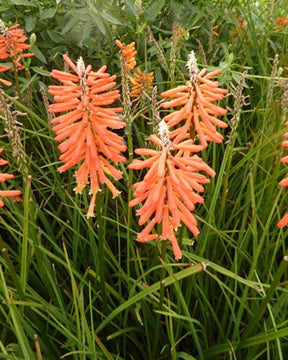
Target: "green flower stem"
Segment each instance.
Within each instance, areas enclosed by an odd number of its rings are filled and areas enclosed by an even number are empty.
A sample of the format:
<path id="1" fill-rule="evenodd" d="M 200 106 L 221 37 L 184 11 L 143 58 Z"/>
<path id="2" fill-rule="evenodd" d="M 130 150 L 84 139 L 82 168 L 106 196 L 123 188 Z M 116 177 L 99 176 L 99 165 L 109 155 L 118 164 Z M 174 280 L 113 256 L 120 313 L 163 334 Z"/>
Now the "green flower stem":
<path id="1" fill-rule="evenodd" d="M 102 204 L 103 206 L 103 194 L 104 193 L 100 192 L 97 194 L 96 207 L 97 230 L 98 235 L 99 251 L 99 269 L 100 281 L 100 285 L 102 296 L 102 301 L 104 309 L 104 313 L 108 313 L 106 311 L 107 307 L 105 283 L 105 251 L 104 247 L 105 239 L 104 232 L 103 215 L 102 213 L 103 209 Z"/>
<path id="2" fill-rule="evenodd" d="M 22 101 L 22 97 L 20 88 L 19 79 L 18 73 L 16 65 L 13 60 L 13 68 L 15 83 L 16 91 L 20 102 Z"/>
<path id="3" fill-rule="evenodd" d="M 29 222 L 30 204 L 31 176 L 28 176 L 25 187 L 24 196 L 24 208 L 23 229 L 23 239 L 21 249 L 21 261 L 20 280 L 21 288 L 23 292 L 24 296 L 25 294 L 27 282 L 28 262 L 27 256 L 28 250 Z"/>
<path id="4" fill-rule="evenodd" d="M 160 257 L 160 260 L 163 266 L 162 267 L 160 273 L 160 285 L 159 310 L 161 311 L 163 310 L 164 292 L 165 287 L 164 285 L 164 281 L 166 273 L 165 263 L 166 257 L 167 248 L 168 240 L 164 240 L 160 242 L 162 243 L 162 245 Z M 156 326 L 154 339 L 154 356 L 155 360 L 159 354 L 156 353 L 158 348 L 159 348 L 159 342 L 161 323 L 161 314 L 158 313 L 156 316 Z"/>
<path id="5" fill-rule="evenodd" d="M 128 173 L 128 199 L 127 222 L 127 272 L 128 278 L 130 275 L 130 249 L 135 263 L 135 268 L 138 278 L 140 274 L 137 264 L 135 249 L 134 249 L 131 236 L 132 214 L 132 209 L 129 205 L 129 203 L 132 199 L 133 197 L 133 191 L 132 187 L 133 181 L 133 170 L 129 168 Z M 129 155 L 128 156 L 129 164 L 132 163 L 133 159 L 133 147 L 132 136 L 131 121 L 127 121 L 127 137 L 128 151 Z"/>

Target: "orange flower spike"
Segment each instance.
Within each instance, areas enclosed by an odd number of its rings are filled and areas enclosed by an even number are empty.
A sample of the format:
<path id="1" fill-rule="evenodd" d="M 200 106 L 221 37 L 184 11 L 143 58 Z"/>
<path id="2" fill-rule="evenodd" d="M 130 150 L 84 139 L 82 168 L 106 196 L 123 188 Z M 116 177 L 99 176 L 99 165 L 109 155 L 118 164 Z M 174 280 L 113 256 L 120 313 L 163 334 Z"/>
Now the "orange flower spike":
<path id="1" fill-rule="evenodd" d="M 11 198 L 15 201 L 20 201 L 22 200 L 18 197 L 21 195 L 21 191 L 19 190 L 0 190 L 0 197 L 13 197 Z M 5 173 L 0 173 L 0 183 L 2 183 L 9 179 L 13 179 L 14 177 L 14 175 Z M 1 158 L 0 159 L 0 166 L 4 166 L 4 165 L 8 164 L 8 161 Z M 5 204 L 3 200 L 1 198 L 0 200 L 0 207 L 3 207 Z M 2 147 L 0 150 L 0 153 L 2 153 L 4 149 Z"/>
<path id="2" fill-rule="evenodd" d="M 172 130 L 170 136 L 176 144 L 189 136 L 194 140 L 194 136 L 199 138 L 202 149 L 207 147 L 207 141 L 213 141 L 221 144 L 223 139 L 222 135 L 217 132 L 214 125 L 224 128 L 229 126 L 212 115 L 222 115 L 226 114 L 226 110 L 211 103 L 222 100 L 228 91 L 226 89 L 218 88 L 219 82 L 210 79 L 218 75 L 223 70 L 217 69 L 208 74 L 206 69 L 203 69 L 199 72 L 193 50 L 189 56 L 187 66 L 190 76 L 190 81 L 185 84 L 161 93 L 161 97 L 173 99 L 160 104 L 162 108 L 166 109 L 178 106 L 181 108 L 165 116 L 164 119 Z M 180 128 L 172 129 L 181 122 L 185 122 Z"/>
<path id="3" fill-rule="evenodd" d="M 121 43 L 117 38 L 115 42 L 120 49 L 122 56 L 125 60 L 126 67 L 127 71 L 128 72 L 134 69 L 136 65 L 136 63 L 135 56 L 137 55 L 137 51 L 135 49 L 135 42 L 133 42 L 127 45 L 125 43 Z"/>
<path id="4" fill-rule="evenodd" d="M 247 26 L 247 23 L 239 17 L 238 20 L 238 22 L 241 34 L 244 34 Z M 232 42 L 232 49 L 234 46 L 234 42 L 235 38 L 239 36 L 239 32 L 237 27 L 234 27 L 232 31 L 231 44 Z"/>
<path id="5" fill-rule="evenodd" d="M 288 25 L 288 17 L 277 17 L 276 20 L 276 25 L 284 27 L 284 26 Z"/>
<path id="6" fill-rule="evenodd" d="M 147 90 L 149 90 L 149 91 L 153 88 L 152 84 L 154 79 L 154 72 L 151 72 L 146 75 L 146 74 L 142 72 L 140 68 L 137 68 L 137 72 L 135 74 L 134 72 L 134 77 L 130 76 L 129 77 L 130 80 L 133 86 L 132 89 L 130 96 L 133 98 L 140 99 L 143 93 Z"/>
<path id="7" fill-rule="evenodd" d="M 21 25 L 19 24 L 9 27 L 8 28 L 0 18 L 0 59 L 3 60 L 10 58 L 16 66 L 19 71 L 25 68 L 24 66 L 20 64 L 21 59 L 34 56 L 34 53 L 29 53 L 23 54 L 23 50 L 24 51 L 30 48 L 30 45 L 24 43 L 28 39 L 24 34 L 24 30 L 17 28 Z"/>
<path id="8" fill-rule="evenodd" d="M 139 225 L 143 225 L 150 220 L 148 224 L 138 235 L 137 240 L 141 242 L 145 242 L 160 238 L 160 240 L 170 240 L 176 261 L 182 258 L 182 254 L 176 239 L 174 231 L 181 225 L 181 221 L 189 228 L 194 235 L 200 234 L 197 226 L 197 222 L 191 212 L 195 207 L 195 203 L 204 203 L 203 198 L 194 191 L 202 192 L 205 190 L 201 184 L 210 182 L 204 175 L 195 172 L 199 170 L 203 170 L 213 176 L 215 175 L 214 171 L 198 157 L 190 156 L 190 154 L 200 150 L 201 146 L 194 145 L 191 139 L 175 144 L 169 140 L 169 133 L 167 125 L 163 119 L 159 124 L 159 137 L 153 134 L 149 137 L 152 142 L 160 148 L 160 150 L 142 149 L 136 149 L 135 153 L 149 158 L 142 160 L 135 159 L 127 168 L 138 170 L 146 168 L 149 169 L 142 181 L 132 185 L 135 190 L 134 195 L 134 200 L 130 201 L 129 206 L 133 207 L 143 202 L 143 206 L 135 213 L 140 216 Z M 153 229 L 156 224 L 162 224 L 162 229 L 161 234 L 152 233 Z M 187 153 L 186 157 L 182 154 Z"/>
<path id="9" fill-rule="evenodd" d="M 114 81 L 116 77 L 106 73 L 106 65 L 96 72 L 92 71 L 91 65 L 86 66 L 81 56 L 75 65 L 67 55 L 63 55 L 64 60 L 75 74 L 68 73 L 57 70 L 52 71 L 50 76 L 64 84 L 59 86 L 49 86 L 49 93 L 54 96 L 55 104 L 50 104 L 49 113 L 60 113 L 68 111 L 68 113 L 58 116 L 52 120 L 53 130 L 56 134 L 55 140 L 62 143 L 58 146 L 61 153 L 59 160 L 64 163 L 57 170 L 63 172 L 76 165 L 80 165 L 75 174 L 77 184 L 73 191 L 80 194 L 90 181 L 90 194 L 92 195 L 87 217 L 94 217 L 94 207 L 96 199 L 96 193 L 101 190 L 101 184 L 106 184 L 114 198 L 119 193 L 108 177 L 118 180 L 122 178 L 122 172 L 116 169 L 111 163 L 126 162 L 126 158 L 118 153 L 127 150 L 122 138 L 110 130 L 123 128 L 126 124 L 116 115 L 123 110 L 119 107 L 111 108 L 103 107 L 111 104 L 121 96 L 118 90 L 109 91 L 117 85 Z"/>
<path id="10" fill-rule="evenodd" d="M 284 227 L 284 226 L 288 225 L 288 213 L 286 213 L 282 219 L 278 222 L 277 226 L 280 228 Z M 288 172 L 286 176 L 283 180 L 280 181 L 279 185 L 282 187 L 288 187 Z M 281 162 L 286 163 L 288 163 L 288 156 L 286 156 L 281 159 Z M 288 141 L 284 141 L 282 144 L 283 147 L 287 148 L 288 146 Z M 288 139 L 288 134 L 287 131 L 284 135 L 285 139 Z M 288 122 L 287 123 L 286 121 L 285 126 L 288 126 Z"/>

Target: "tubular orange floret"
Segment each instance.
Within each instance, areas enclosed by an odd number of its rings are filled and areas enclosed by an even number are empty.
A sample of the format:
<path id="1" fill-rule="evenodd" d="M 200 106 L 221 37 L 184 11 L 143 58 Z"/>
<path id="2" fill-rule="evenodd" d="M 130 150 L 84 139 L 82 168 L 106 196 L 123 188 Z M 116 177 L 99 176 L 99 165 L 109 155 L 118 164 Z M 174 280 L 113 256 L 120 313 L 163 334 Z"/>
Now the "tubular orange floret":
<path id="1" fill-rule="evenodd" d="M 247 24 L 240 16 L 238 19 L 238 27 L 234 27 L 232 31 L 232 38 L 231 36 L 232 47 L 234 47 L 234 42 L 235 38 L 239 36 L 239 32 L 238 28 L 239 28 L 241 34 L 244 34 L 247 26 Z"/>
<path id="2" fill-rule="evenodd" d="M 75 65 L 66 53 L 62 58 L 77 75 L 56 70 L 51 71 L 51 76 L 63 84 L 59 86 L 49 86 L 49 93 L 54 96 L 56 103 L 50 105 L 49 112 L 56 113 L 69 112 L 58 116 L 52 120 L 53 130 L 56 134 L 55 140 L 61 142 L 59 149 L 61 153 L 60 159 L 64 164 L 58 168 L 58 172 L 63 172 L 76 165 L 80 165 L 75 174 L 77 185 L 73 190 L 77 193 L 81 193 L 88 183 L 90 183 L 90 191 L 92 195 L 87 217 L 94 217 L 94 206 L 96 199 L 96 193 L 101 190 L 101 185 L 105 184 L 112 193 L 113 197 L 117 196 L 119 193 L 108 177 L 118 180 L 122 177 L 122 172 L 116 169 L 111 163 L 126 162 L 126 158 L 118 153 L 127 150 L 122 138 L 111 130 L 124 128 L 125 124 L 117 114 L 121 112 L 123 108 L 105 108 L 121 96 L 118 90 L 108 91 L 116 87 L 115 76 L 106 73 L 106 65 L 96 72 L 92 71 L 91 64 L 86 67 L 81 57 Z"/>
<path id="3" fill-rule="evenodd" d="M 284 226 L 288 225 L 288 213 L 286 214 L 285 214 L 283 218 L 278 222 L 277 226 L 280 228 L 284 227 Z"/>
<path id="4" fill-rule="evenodd" d="M 15 201 L 20 201 L 22 200 L 18 197 L 21 195 L 21 191 L 19 190 L 0 190 L 0 197 L 10 197 Z M 14 178 L 14 175 L 5 173 L 0 173 L 0 183 L 2 183 L 6 181 L 7 179 L 11 179 Z M 4 165 L 8 164 L 8 161 L 1 158 L 0 159 L 0 166 L 4 166 Z M 4 201 L 0 199 L 0 207 L 2 207 L 5 205 Z M 2 147 L 0 150 L 0 153 L 2 153 L 4 149 Z"/>
<path id="5" fill-rule="evenodd" d="M 181 221 L 187 226 L 194 235 L 198 235 L 197 221 L 191 213 L 194 209 L 196 203 L 203 203 L 204 199 L 197 192 L 203 193 L 204 187 L 200 184 L 209 183 L 209 180 L 202 174 L 197 173 L 197 171 L 203 171 L 213 176 L 215 175 L 214 171 L 198 157 L 190 156 L 195 152 L 200 150 L 195 148 L 192 140 L 188 140 L 174 144 L 166 139 L 167 135 L 167 126 L 163 120 L 159 124 L 159 137 L 155 135 L 150 135 L 150 140 L 160 148 L 160 150 L 142 149 L 136 149 L 134 153 L 147 157 L 146 159 L 142 160 L 135 159 L 127 168 L 138 170 L 146 168 L 148 170 L 142 181 L 132 185 L 135 190 L 134 195 L 134 200 L 130 201 L 129 206 L 133 207 L 143 202 L 143 206 L 135 213 L 139 216 L 139 225 L 143 225 L 149 221 L 148 225 L 138 234 L 137 240 L 141 242 L 150 241 L 159 238 L 162 240 L 170 240 L 176 261 L 182 258 L 182 254 L 175 236 L 175 230 L 181 225 Z M 162 229 L 161 234 L 152 233 L 153 229 L 156 224 L 162 224 Z"/>
<path id="6" fill-rule="evenodd" d="M 174 107 L 181 107 L 163 118 L 171 129 L 170 137 L 177 143 L 188 137 L 192 139 L 198 138 L 203 148 L 207 147 L 207 142 L 210 141 L 221 143 L 223 139 L 222 135 L 217 132 L 214 126 L 216 125 L 222 128 L 228 127 L 225 123 L 213 116 L 226 114 L 226 110 L 211 103 L 222 100 L 228 91 L 226 89 L 218 88 L 219 82 L 210 80 L 222 72 L 221 68 L 208 73 L 206 69 L 202 69 L 199 73 L 194 52 L 192 51 L 189 57 L 187 65 L 190 76 L 190 81 L 173 89 L 166 91 L 161 94 L 162 97 L 172 99 L 162 103 L 161 108 L 168 109 Z M 180 123 L 180 128 L 175 127 Z"/>
<path id="7" fill-rule="evenodd" d="M 1 79 L 0 77 L 0 82 L 7 86 L 11 86 L 13 84 L 11 82 L 4 79 Z"/>
<path id="8" fill-rule="evenodd" d="M 123 46 L 121 42 L 117 39 L 116 38 L 115 42 L 118 47 L 122 50 Z"/>

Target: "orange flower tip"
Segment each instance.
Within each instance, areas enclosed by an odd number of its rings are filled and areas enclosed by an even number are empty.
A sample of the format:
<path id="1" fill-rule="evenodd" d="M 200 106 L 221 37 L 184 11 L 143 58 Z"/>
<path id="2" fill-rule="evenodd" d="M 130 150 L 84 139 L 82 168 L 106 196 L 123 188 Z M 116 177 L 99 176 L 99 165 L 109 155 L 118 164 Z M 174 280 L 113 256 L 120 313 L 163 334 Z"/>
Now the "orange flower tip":
<path id="1" fill-rule="evenodd" d="M 196 227 L 194 227 L 193 235 L 196 236 L 198 236 L 200 233 L 199 229 Z"/>
<path id="2" fill-rule="evenodd" d="M 117 174 L 113 175 L 110 170 L 106 167 L 104 165 L 103 169 L 104 173 L 108 174 L 110 176 L 114 176 L 112 177 L 117 178 L 117 180 L 121 179 L 122 177 L 123 172 L 122 171 L 118 171 L 118 173 L 117 177 L 115 177 L 116 175 Z M 123 162 L 126 161 L 126 157 L 125 160 L 123 158 Z"/>
<path id="3" fill-rule="evenodd" d="M 141 237 L 137 237 L 137 241 L 140 242 L 146 242 L 158 239 L 159 237 L 159 235 L 157 234 L 151 234 Z"/>
<path id="4" fill-rule="evenodd" d="M 92 218 L 96 216 L 95 215 L 93 210 L 89 210 L 87 214 L 86 215 L 87 219 L 90 219 L 92 216 Z"/>
<path id="5" fill-rule="evenodd" d="M 182 258 L 182 253 L 180 250 L 180 252 L 175 254 L 174 252 L 175 260 L 181 260 Z"/>
<path id="6" fill-rule="evenodd" d="M 182 253 L 180 249 L 179 245 L 174 235 L 173 236 L 171 242 L 172 243 L 172 247 L 174 254 L 175 260 L 179 260 L 182 259 Z"/>
<path id="7" fill-rule="evenodd" d="M 123 192 L 117 190 L 117 191 L 113 193 L 112 198 L 113 199 L 117 197 L 119 197 L 117 196 Z"/>
<path id="8" fill-rule="evenodd" d="M 62 173 L 69 169 L 72 165 L 68 166 L 67 167 L 67 163 L 61 166 L 57 169 L 59 173 Z"/>
<path id="9" fill-rule="evenodd" d="M 0 166 L 1 166 L 5 165 L 9 163 L 8 160 L 0 159 Z M 0 154 L 3 150 L 4 149 L 0 149 Z"/>
<path id="10" fill-rule="evenodd" d="M 112 193 L 112 197 L 113 199 L 117 197 L 121 192 L 122 191 L 118 191 L 111 181 L 107 178 L 106 177 L 105 183 L 106 185 Z"/>
<path id="11" fill-rule="evenodd" d="M 279 185 L 283 187 L 287 187 L 288 185 L 288 177 L 286 178 L 281 181 L 280 181 Z"/>
<path id="12" fill-rule="evenodd" d="M 21 202 L 22 200 L 20 196 L 13 196 L 12 198 L 14 202 Z"/>
<path id="13" fill-rule="evenodd" d="M 123 46 L 121 42 L 117 39 L 116 38 L 115 42 L 117 46 L 121 49 L 123 48 Z"/>
<path id="14" fill-rule="evenodd" d="M 141 217 L 138 222 L 139 226 L 140 226 L 144 225 L 146 221 L 141 220 Z M 140 211 L 138 210 L 137 209 L 136 214 L 138 216 L 141 214 L 137 213 Z"/>
<path id="15" fill-rule="evenodd" d="M 0 82 L 7 86 L 11 86 L 13 84 L 11 82 L 0 78 Z"/>
<path id="16" fill-rule="evenodd" d="M 13 179 L 14 177 L 14 175 L 12 174 L 1 174 L 0 172 L 0 183 L 4 182 L 8 179 Z"/>
<path id="17" fill-rule="evenodd" d="M 68 58 L 70 60 L 69 56 L 67 55 L 69 54 L 63 54 L 62 57 L 65 62 Z"/>
<path id="18" fill-rule="evenodd" d="M 20 195 L 21 195 L 21 191 L 19 190 L 1 190 L 0 192 L 0 196 L 7 197 L 16 197 Z"/>
<path id="19" fill-rule="evenodd" d="M 167 109 L 171 107 L 170 102 L 169 100 L 169 102 L 165 102 L 160 105 L 160 107 L 165 108 L 163 109 Z"/>
<path id="20" fill-rule="evenodd" d="M 89 207 L 88 211 L 86 216 L 87 216 L 88 219 L 95 216 L 94 214 L 94 210 L 96 198 L 97 191 L 93 192 Z"/>
<path id="21" fill-rule="evenodd" d="M 86 185 L 87 184 L 79 183 L 73 190 L 76 194 L 79 193 L 81 194 Z"/>
<path id="22" fill-rule="evenodd" d="M 102 191 L 102 189 L 100 188 L 96 189 L 92 189 L 94 190 L 90 189 L 89 191 L 89 195 L 92 195 L 92 199 L 95 198 L 96 200 L 96 197 L 97 193 Z"/>
<path id="23" fill-rule="evenodd" d="M 286 214 L 285 214 L 283 218 L 278 222 L 277 226 L 280 228 L 284 227 L 284 226 L 288 225 L 288 213 Z"/>

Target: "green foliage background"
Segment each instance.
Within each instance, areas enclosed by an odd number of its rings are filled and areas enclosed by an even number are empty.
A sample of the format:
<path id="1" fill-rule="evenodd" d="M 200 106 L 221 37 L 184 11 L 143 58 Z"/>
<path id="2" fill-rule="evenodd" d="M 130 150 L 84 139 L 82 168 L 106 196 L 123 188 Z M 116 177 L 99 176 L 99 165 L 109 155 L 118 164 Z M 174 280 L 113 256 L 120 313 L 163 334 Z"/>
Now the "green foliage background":
<path id="1" fill-rule="evenodd" d="M 11 109 L 27 113 L 17 118 L 23 125 L 21 134 L 30 178 L 17 170 L 2 119 L 0 145 L 5 148 L 4 157 L 10 161 L 9 171 L 16 175 L 11 187 L 23 189 L 23 203 L 7 202 L 7 207 L 0 210 L 0 358 L 21 360 L 44 359 L 174 359 L 287 359 L 288 312 L 287 261 L 282 260 L 287 253 L 287 229 L 279 229 L 276 225 L 287 209 L 288 202 L 287 189 L 280 189 L 278 182 L 286 176 L 287 168 L 279 161 L 285 152 L 281 146 L 287 114 L 287 96 L 284 92 L 288 79 L 287 26 L 275 26 L 276 17 L 288 17 L 286 1 L 236 1 L 148 0 L 135 2 L 131 0 L 42 1 L 30 0 L 1 0 L 0 17 L 8 26 L 19 22 L 28 36 L 35 33 L 37 42 L 31 47 L 36 56 L 28 60 L 27 70 L 19 73 L 23 100 L 11 98 Z M 196 213 L 201 233 L 196 239 L 183 227 L 177 237 L 183 249 L 183 260 L 176 263 L 169 244 L 165 261 L 161 257 L 161 242 L 141 245 L 135 241 L 140 228 L 134 210 L 128 215 L 127 185 L 128 179 L 127 167 L 123 165 L 124 176 L 118 187 L 123 193 L 114 201 L 109 191 L 103 190 L 97 200 L 98 219 L 85 218 L 90 195 L 74 196 L 75 181 L 72 170 L 60 175 L 57 171 L 59 154 L 40 90 L 52 83 L 48 71 L 63 68 L 62 54 L 67 52 L 75 62 L 80 55 L 95 68 L 107 63 L 109 73 L 117 74 L 120 88 L 120 66 L 116 38 L 126 42 L 137 41 L 137 62 L 142 70 L 155 71 L 155 80 L 159 93 L 183 82 L 187 77 L 185 66 L 187 56 L 192 49 L 198 54 L 199 66 L 204 66 L 204 52 L 209 68 L 222 67 L 221 86 L 230 89 L 230 94 L 221 105 L 229 110 L 225 119 L 230 127 L 222 133 L 226 138 L 222 145 L 211 144 L 202 154 L 203 159 L 218 173 L 205 190 L 205 204 L 198 207 Z M 135 114 L 132 130 L 134 147 L 144 146 L 152 127 L 145 117 Z M 173 22 L 185 29 L 175 65 L 171 56 Z M 148 35 L 148 25 L 170 66 L 166 69 Z M 247 69 L 242 96 L 239 89 L 241 74 Z M 152 115 L 148 100 L 139 114 Z M 247 24 L 245 32 L 241 33 L 238 18 L 244 19 Z M 12 86 L 6 93 L 13 98 L 15 90 Z M 232 43 L 233 28 L 239 31 Z M 7 79 L 13 82 L 13 76 L 7 73 Z M 134 182 L 142 175 L 134 173 Z"/>

